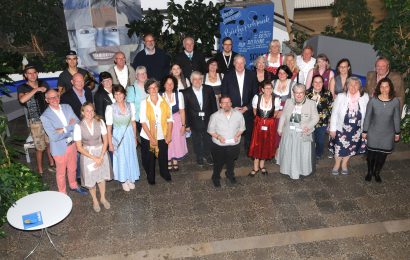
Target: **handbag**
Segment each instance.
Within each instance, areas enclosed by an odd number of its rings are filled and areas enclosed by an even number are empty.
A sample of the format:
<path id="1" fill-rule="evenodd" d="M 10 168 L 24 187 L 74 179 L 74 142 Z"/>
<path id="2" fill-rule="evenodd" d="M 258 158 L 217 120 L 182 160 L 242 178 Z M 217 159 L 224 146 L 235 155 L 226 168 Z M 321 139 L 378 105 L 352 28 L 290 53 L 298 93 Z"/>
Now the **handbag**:
<path id="1" fill-rule="evenodd" d="M 112 141 L 114 148 L 114 150 L 118 150 L 118 149 L 122 143 L 125 136 L 125 134 L 128 128 L 131 121 L 131 118 L 130 118 L 126 127 L 126 129 L 125 129 L 120 141 L 118 142 L 116 138 L 114 137 L 112 137 Z"/>

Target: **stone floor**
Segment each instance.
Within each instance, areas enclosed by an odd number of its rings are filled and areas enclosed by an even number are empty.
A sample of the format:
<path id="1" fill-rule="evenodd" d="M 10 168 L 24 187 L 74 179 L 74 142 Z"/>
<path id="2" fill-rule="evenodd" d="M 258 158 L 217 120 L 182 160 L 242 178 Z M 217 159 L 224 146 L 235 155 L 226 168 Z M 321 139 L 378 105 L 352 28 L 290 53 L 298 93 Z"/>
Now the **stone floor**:
<path id="1" fill-rule="evenodd" d="M 180 171 L 173 174 L 173 182 L 167 183 L 158 176 L 156 186 L 148 186 L 143 171 L 134 191 L 125 193 L 117 181 L 110 181 L 107 186 L 107 196 L 112 206 L 110 210 L 93 211 L 90 197 L 70 193 L 73 203 L 72 212 L 65 220 L 50 229 L 60 235 L 52 238 L 67 259 L 271 259 L 409 259 L 410 251 L 410 180 L 408 170 L 410 166 L 410 145 L 399 144 L 396 150 L 388 159 L 382 173 L 383 182 L 379 184 L 374 182 L 368 183 L 363 180 L 366 167 L 363 157 L 356 157 L 351 160 L 350 176 L 332 176 L 329 171 L 333 160 L 327 159 L 320 161 L 314 174 L 296 181 L 278 173 L 278 167 L 271 162 L 267 164 L 270 174 L 266 176 L 259 175 L 254 178 L 247 177 L 252 162 L 242 154 L 236 171 L 239 185 L 231 186 L 222 181 L 222 189 L 213 188 L 210 180 L 211 166 L 196 167 L 192 153 L 182 162 Z M 34 247 L 36 240 L 30 232 L 19 231 L 5 224 L 8 236 L 0 240 L 0 259 L 21 259 Z M 45 238 L 32 259 L 58 259 L 59 255 L 53 249 Z M 24 122 L 20 118 L 11 124 L 11 133 L 24 133 Z M 56 190 L 55 178 L 50 172 L 44 176 L 44 181 L 50 184 L 50 190 Z"/>

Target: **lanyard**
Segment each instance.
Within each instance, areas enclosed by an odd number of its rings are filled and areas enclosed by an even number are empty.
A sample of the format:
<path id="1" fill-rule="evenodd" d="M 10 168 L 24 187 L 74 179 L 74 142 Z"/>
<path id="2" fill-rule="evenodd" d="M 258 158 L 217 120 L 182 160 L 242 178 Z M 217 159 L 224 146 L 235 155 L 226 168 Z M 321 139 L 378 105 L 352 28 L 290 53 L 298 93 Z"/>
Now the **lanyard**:
<path id="1" fill-rule="evenodd" d="M 223 56 L 227 69 L 229 64 L 230 64 L 232 56 L 232 54 L 229 55 L 229 59 L 227 62 L 226 57 L 222 52 Z"/>

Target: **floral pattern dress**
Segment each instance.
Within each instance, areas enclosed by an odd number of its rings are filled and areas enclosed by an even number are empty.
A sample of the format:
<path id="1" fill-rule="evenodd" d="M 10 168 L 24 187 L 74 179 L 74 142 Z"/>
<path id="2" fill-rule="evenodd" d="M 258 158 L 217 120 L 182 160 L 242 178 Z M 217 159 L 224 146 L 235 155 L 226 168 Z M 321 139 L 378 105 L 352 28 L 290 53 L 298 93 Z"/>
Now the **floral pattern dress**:
<path id="1" fill-rule="evenodd" d="M 366 152 L 366 144 L 365 140 L 361 138 L 362 131 L 361 127 L 362 115 L 359 110 L 351 114 L 348 110 L 346 114 L 345 114 L 342 132 L 336 130 L 336 137 L 330 141 L 329 146 L 330 151 L 337 157 L 353 156 L 358 154 L 362 154 Z"/>

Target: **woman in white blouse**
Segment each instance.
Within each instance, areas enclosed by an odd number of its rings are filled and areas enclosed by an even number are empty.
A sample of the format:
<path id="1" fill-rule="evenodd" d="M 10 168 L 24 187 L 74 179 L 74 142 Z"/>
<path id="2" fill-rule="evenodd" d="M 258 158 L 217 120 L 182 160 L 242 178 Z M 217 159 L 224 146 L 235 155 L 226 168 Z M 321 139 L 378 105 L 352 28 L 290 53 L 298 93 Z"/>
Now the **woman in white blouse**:
<path id="1" fill-rule="evenodd" d="M 167 167 L 168 157 L 168 146 L 172 140 L 172 135 L 173 121 L 171 109 L 166 100 L 159 95 L 159 82 L 154 79 L 148 79 L 144 86 L 146 93 L 148 93 L 148 97 L 141 102 L 140 117 L 140 122 L 142 125 L 142 130 L 140 135 L 141 139 L 141 155 L 142 163 L 147 175 L 147 180 L 150 185 L 155 185 L 155 163 L 157 157 L 158 159 L 160 174 L 167 182 L 171 182 L 171 176 Z"/>
<path id="2" fill-rule="evenodd" d="M 114 179 L 122 183 L 123 190 L 127 192 L 135 188 L 135 181 L 139 179 L 140 173 L 136 151 L 137 139 L 137 132 L 135 118 L 135 108 L 133 103 L 129 103 L 125 101 L 126 93 L 124 88 L 120 85 L 116 85 L 113 90 L 115 101 L 117 102 L 107 107 L 105 116 L 106 120 L 108 135 L 109 149 L 113 154 L 113 165 Z"/>
<path id="3" fill-rule="evenodd" d="M 178 64 L 173 64 L 171 67 L 170 75 L 172 75 L 177 79 L 178 85 L 177 83 L 178 89 L 178 91 L 182 91 L 191 86 L 189 79 L 184 76 L 180 65 Z"/>
<path id="4" fill-rule="evenodd" d="M 179 171 L 178 161 L 182 160 L 188 152 L 186 140 L 185 135 L 186 128 L 185 119 L 185 111 L 184 98 L 181 92 L 177 91 L 177 81 L 175 77 L 171 75 L 167 75 L 162 79 L 160 92 L 162 93 L 162 97 L 167 101 L 170 106 L 172 113 L 172 117 L 174 121 L 172 131 L 172 140 L 168 146 L 168 170 L 172 170 Z"/>
<path id="5" fill-rule="evenodd" d="M 103 120 L 95 114 L 94 106 L 91 102 L 87 102 L 82 105 L 81 109 L 82 121 L 74 127 L 73 137 L 77 147 L 77 151 L 81 153 L 80 160 L 81 176 L 82 186 L 86 187 L 89 189 L 93 202 L 93 207 L 94 211 L 99 212 L 100 208 L 96 193 L 96 185 L 98 185 L 100 192 L 100 201 L 106 210 L 110 208 L 110 204 L 105 197 L 105 181 L 112 179 L 112 172 L 109 158 L 107 154 L 107 147 L 108 141 L 107 134 L 107 130 Z"/>
<path id="6" fill-rule="evenodd" d="M 214 58 L 210 58 L 207 62 L 207 69 L 209 71 L 205 74 L 204 79 L 204 85 L 207 85 L 213 88 L 216 97 L 217 103 L 219 103 L 219 99 L 221 95 L 221 87 L 222 83 L 223 75 L 222 73 L 218 73 L 218 63 L 216 59 Z"/>

